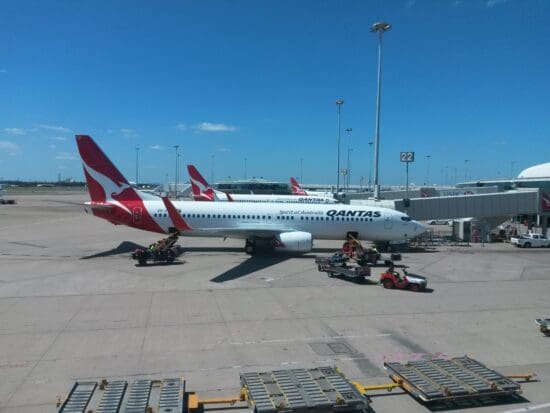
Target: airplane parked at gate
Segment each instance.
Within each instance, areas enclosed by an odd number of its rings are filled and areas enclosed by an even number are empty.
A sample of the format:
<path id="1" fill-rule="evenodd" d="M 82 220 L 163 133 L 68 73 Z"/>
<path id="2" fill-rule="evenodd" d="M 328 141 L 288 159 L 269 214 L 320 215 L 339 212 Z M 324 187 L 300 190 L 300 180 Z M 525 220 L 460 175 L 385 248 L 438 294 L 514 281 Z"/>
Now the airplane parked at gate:
<path id="1" fill-rule="evenodd" d="M 197 201 L 213 201 L 236 202 L 271 202 L 294 203 L 332 204 L 339 202 L 331 196 L 312 196 L 302 195 L 298 196 L 292 195 L 271 195 L 249 194 L 233 194 L 227 193 L 213 189 L 199 172 L 196 167 L 192 165 L 187 166 L 192 188 L 193 198 Z"/>
<path id="2" fill-rule="evenodd" d="M 292 190 L 293 195 L 305 195 L 315 197 L 324 197 L 333 198 L 333 194 L 331 192 L 321 191 L 308 191 L 306 192 L 302 187 L 300 183 L 293 177 L 291 177 L 290 182 Z"/>
<path id="3" fill-rule="evenodd" d="M 195 202 L 161 199 L 133 188 L 97 145 L 91 137 L 86 135 L 76 135 L 76 140 L 89 190 L 91 201 L 86 203 L 86 209 L 96 216 L 107 220 L 116 225 L 125 225 L 143 230 L 161 233 L 179 232 L 181 236 L 224 237 L 245 239 L 245 251 L 251 255 L 255 252 L 257 243 L 269 243 L 276 251 L 305 252 L 311 251 L 314 239 L 326 239 L 343 240 L 350 234 L 359 239 L 377 241 L 401 240 L 411 238 L 424 232 L 424 227 L 401 212 L 384 208 L 327 204 L 224 202 Z"/>

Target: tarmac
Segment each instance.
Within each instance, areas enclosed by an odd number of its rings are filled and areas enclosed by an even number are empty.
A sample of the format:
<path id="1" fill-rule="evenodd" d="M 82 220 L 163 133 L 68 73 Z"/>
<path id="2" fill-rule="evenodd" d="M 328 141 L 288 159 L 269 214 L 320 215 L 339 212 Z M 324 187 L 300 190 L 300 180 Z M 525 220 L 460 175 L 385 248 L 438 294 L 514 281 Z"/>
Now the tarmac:
<path id="1" fill-rule="evenodd" d="M 65 195 L 17 195 L 17 205 L 0 205 L 0 412 L 55 412 L 56 396 L 65 396 L 76 379 L 186 377 L 188 388 L 203 397 L 236 397 L 239 389 L 239 373 L 301 367 L 337 366 L 349 378 L 368 385 L 391 382 L 383 367 L 384 361 L 404 361 L 436 355 L 453 357 L 468 355 L 505 374 L 536 372 L 538 381 L 523 384 L 523 402 L 472 408 L 463 411 L 496 412 L 531 408 L 539 412 L 550 411 L 550 371 L 550 337 L 542 336 L 533 319 L 550 317 L 550 249 L 522 250 L 506 244 L 437 247 L 432 250 L 404 253 L 402 262 L 412 271 L 427 277 L 430 291 L 422 293 L 383 289 L 374 283 L 361 285 L 318 272 L 313 257 L 336 250 L 342 243 L 316 240 L 314 252 L 296 257 L 278 255 L 250 257 L 244 254 L 242 240 L 195 238 L 179 238 L 186 251 L 178 264 L 141 267 L 129 258 L 131 250 L 158 240 L 160 235 L 113 225 L 85 213 L 81 203 L 88 199 L 86 193 Z M 375 412 L 428 412 L 428 408 L 401 391 L 373 393 L 372 408 Z M 373 268 L 374 281 L 384 267 Z"/>

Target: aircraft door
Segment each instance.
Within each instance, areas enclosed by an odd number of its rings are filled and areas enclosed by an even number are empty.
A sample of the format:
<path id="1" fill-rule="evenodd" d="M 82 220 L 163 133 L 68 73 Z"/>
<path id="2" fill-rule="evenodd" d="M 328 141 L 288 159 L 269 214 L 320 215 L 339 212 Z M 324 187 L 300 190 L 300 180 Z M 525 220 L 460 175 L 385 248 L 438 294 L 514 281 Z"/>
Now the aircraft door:
<path id="1" fill-rule="evenodd" d="M 390 215 L 386 215 L 385 213 L 384 218 L 384 229 L 389 230 L 391 230 L 393 226 L 393 222 Z"/>
<path id="2" fill-rule="evenodd" d="M 142 208 L 140 207 L 134 207 L 133 210 L 133 223 L 137 225 L 141 224 L 142 222 Z"/>

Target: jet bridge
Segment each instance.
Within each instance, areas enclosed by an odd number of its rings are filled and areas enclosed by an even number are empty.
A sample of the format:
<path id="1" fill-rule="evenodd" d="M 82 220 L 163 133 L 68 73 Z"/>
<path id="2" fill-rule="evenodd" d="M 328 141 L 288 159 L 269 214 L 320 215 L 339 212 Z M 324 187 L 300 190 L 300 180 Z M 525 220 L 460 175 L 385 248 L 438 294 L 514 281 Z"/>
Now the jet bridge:
<path id="1" fill-rule="evenodd" d="M 375 201 L 371 200 L 352 200 L 351 204 L 386 206 L 407 213 L 412 219 L 419 220 L 478 217 L 479 218 L 528 214 L 550 213 L 541 208 L 542 198 L 539 189 L 534 188 L 495 193 L 454 196 Z"/>

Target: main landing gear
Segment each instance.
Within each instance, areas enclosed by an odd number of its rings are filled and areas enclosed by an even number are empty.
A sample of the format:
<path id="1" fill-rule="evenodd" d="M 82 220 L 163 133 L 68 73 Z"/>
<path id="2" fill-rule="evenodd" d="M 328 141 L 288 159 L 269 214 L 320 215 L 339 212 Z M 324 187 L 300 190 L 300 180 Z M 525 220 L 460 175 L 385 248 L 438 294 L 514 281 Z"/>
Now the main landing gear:
<path id="1" fill-rule="evenodd" d="M 254 255 L 256 252 L 256 241 L 247 239 L 245 243 L 245 253 L 250 255 Z"/>

